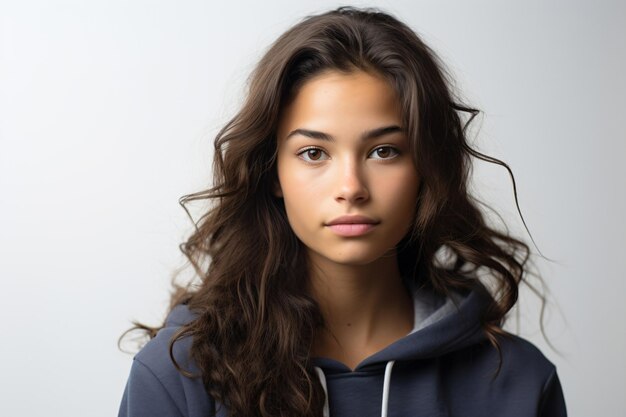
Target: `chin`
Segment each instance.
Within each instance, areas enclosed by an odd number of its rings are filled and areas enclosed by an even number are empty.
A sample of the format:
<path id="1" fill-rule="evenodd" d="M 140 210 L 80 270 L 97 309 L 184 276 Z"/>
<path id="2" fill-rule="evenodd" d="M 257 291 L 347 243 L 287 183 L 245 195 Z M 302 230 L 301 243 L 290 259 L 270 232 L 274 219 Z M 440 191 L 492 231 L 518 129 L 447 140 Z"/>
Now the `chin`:
<path id="1" fill-rule="evenodd" d="M 316 257 L 336 264 L 348 266 L 365 266 L 374 263 L 385 255 L 385 251 L 365 251 L 361 249 L 360 250 L 348 251 L 335 251 L 332 253 L 316 252 Z"/>

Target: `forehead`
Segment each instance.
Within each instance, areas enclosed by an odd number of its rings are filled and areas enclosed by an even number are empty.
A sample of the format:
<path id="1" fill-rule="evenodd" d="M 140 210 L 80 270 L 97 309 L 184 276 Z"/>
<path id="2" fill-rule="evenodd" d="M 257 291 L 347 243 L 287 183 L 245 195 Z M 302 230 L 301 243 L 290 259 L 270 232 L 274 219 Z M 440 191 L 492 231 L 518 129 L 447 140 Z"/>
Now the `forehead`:
<path id="1" fill-rule="evenodd" d="M 302 85 L 292 101 L 283 109 L 279 122 L 279 137 L 283 137 L 286 131 L 300 127 L 310 127 L 332 129 L 351 127 L 361 130 L 365 128 L 387 122 L 399 123 L 401 118 L 401 107 L 396 92 L 384 78 L 361 71 L 357 71 L 350 73 L 342 73 L 335 71 L 329 71 L 316 76 Z"/>

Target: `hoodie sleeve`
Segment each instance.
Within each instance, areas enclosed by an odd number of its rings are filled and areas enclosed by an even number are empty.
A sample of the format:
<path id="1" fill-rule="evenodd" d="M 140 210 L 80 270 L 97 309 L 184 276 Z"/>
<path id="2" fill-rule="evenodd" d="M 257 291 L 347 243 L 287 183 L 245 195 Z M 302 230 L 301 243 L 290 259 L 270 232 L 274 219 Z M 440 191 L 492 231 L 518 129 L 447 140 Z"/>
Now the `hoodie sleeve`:
<path id="1" fill-rule="evenodd" d="M 126 384 L 119 410 L 118 417 L 184 417 L 183 413 L 178 408 L 170 394 L 161 382 L 147 366 L 135 358 L 132 365 L 129 377 Z"/>
<path id="2" fill-rule="evenodd" d="M 540 402 L 538 416 L 541 417 L 567 417 L 567 412 L 561 385 L 555 368 L 544 385 Z"/>

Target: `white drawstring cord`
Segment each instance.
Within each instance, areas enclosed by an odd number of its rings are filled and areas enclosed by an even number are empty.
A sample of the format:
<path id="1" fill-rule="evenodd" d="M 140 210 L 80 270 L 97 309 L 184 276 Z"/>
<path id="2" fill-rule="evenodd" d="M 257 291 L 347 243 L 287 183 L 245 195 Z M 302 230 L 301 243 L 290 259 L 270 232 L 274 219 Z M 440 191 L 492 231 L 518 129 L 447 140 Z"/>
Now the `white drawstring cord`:
<path id="1" fill-rule="evenodd" d="M 386 366 L 385 371 L 383 387 L 383 393 L 381 411 L 381 417 L 387 417 L 388 413 L 388 404 L 390 385 L 390 381 L 392 369 L 396 361 L 389 361 Z M 329 417 L 328 393 L 325 375 L 322 370 L 322 369 L 316 366 L 315 369 L 319 378 L 325 393 L 325 402 L 323 412 L 323 417 Z"/>
<path id="2" fill-rule="evenodd" d="M 389 361 L 386 366 L 384 379 L 383 390 L 383 394 L 381 410 L 381 417 L 387 417 L 388 411 L 388 404 L 390 384 L 390 380 L 393 364 L 394 366 L 395 361 Z"/>
<path id="3" fill-rule="evenodd" d="M 329 417 L 328 393 L 325 376 L 321 368 L 317 367 L 315 367 L 315 369 L 318 375 L 321 384 L 325 393 L 325 402 L 323 412 L 323 417 Z"/>

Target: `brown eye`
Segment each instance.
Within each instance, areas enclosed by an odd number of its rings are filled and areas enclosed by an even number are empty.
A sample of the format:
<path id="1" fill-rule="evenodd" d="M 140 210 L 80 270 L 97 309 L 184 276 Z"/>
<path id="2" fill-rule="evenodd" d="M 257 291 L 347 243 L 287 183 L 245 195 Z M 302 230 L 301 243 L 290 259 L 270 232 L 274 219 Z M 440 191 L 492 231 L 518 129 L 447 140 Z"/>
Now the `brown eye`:
<path id="1" fill-rule="evenodd" d="M 324 158 L 324 155 L 326 153 L 322 150 L 318 148 L 307 148 L 309 149 L 305 149 L 298 153 L 298 156 L 304 160 L 308 162 L 314 162 L 323 160 L 328 158 Z"/>
<path id="2" fill-rule="evenodd" d="M 395 157 L 399 154 L 398 150 L 390 146 L 382 146 L 377 148 L 370 154 L 376 157 L 373 159 L 391 159 Z"/>
<path id="3" fill-rule="evenodd" d="M 389 148 L 379 148 L 375 151 L 377 152 L 377 156 L 384 158 L 388 157 L 390 153 L 390 152 Z"/>

